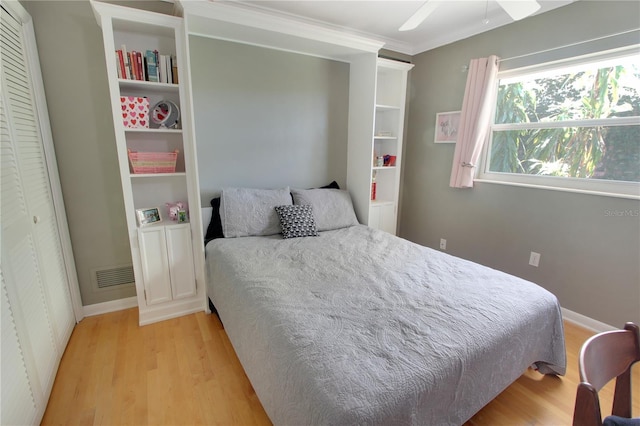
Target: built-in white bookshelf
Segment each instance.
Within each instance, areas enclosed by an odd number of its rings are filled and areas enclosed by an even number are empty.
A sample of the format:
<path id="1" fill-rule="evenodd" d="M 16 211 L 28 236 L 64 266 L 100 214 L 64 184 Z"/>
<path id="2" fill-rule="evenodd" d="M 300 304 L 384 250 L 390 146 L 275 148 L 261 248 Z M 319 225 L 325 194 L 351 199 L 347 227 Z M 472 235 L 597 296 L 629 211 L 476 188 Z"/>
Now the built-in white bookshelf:
<path id="1" fill-rule="evenodd" d="M 167 213 L 166 203 L 182 202 L 197 209 L 199 205 L 195 160 L 191 103 L 184 25 L 182 18 L 92 1 L 95 16 L 102 29 L 115 136 L 131 251 L 141 325 L 206 309 L 206 299 L 204 285 L 198 285 L 199 269 L 197 260 L 194 256 L 201 252 L 202 241 L 192 236 L 200 234 L 192 229 L 194 225 L 188 218 L 182 222 L 172 220 Z M 158 56 L 172 58 L 173 73 L 179 77 L 169 78 L 172 82 L 145 81 L 145 76 L 150 69 L 144 59 L 139 63 L 145 69 L 136 76 L 143 79 L 122 78 L 122 65 L 119 61 L 118 50 L 129 52 L 159 52 Z M 166 127 L 151 121 L 153 107 L 160 102 L 169 102 L 178 107 L 180 116 L 176 125 L 168 122 Z M 129 110 L 120 97 L 144 98 L 149 105 L 144 118 L 144 107 L 140 106 L 139 127 L 127 127 L 124 114 Z M 141 223 L 136 211 L 157 208 L 162 221 L 150 225 Z M 130 153 L 151 153 L 150 158 L 135 165 L 162 166 L 150 171 L 140 168 L 135 168 Z"/>
<path id="2" fill-rule="evenodd" d="M 375 182 L 375 199 L 373 195 L 373 187 L 368 208 L 367 225 L 396 235 L 402 161 L 404 121 L 408 73 L 414 64 L 378 58 L 376 72 L 375 116 L 374 127 L 374 133 L 371 145 L 370 164 L 370 172 L 372 187 Z M 379 163 L 382 156 L 382 165 Z"/>

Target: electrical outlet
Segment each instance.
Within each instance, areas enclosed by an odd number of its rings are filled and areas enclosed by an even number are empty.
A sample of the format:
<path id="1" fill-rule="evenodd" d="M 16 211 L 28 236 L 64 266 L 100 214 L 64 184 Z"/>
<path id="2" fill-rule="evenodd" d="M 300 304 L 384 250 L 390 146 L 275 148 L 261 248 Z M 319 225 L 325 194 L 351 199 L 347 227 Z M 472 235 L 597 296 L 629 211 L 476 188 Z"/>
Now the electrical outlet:
<path id="1" fill-rule="evenodd" d="M 535 252 L 531 252 L 529 261 L 529 265 L 536 267 L 540 266 L 539 265 L 540 257 L 541 257 L 540 253 Z"/>
<path id="2" fill-rule="evenodd" d="M 439 249 L 440 248 L 442 250 L 446 250 L 446 243 L 447 243 L 446 239 L 441 238 L 440 241 Z"/>

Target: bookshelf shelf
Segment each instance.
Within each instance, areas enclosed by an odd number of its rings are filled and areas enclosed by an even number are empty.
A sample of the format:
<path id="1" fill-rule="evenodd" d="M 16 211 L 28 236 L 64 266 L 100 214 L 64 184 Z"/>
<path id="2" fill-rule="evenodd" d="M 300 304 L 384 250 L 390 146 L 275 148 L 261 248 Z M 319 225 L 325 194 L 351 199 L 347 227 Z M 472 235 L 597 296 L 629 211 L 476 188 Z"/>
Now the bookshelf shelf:
<path id="1" fill-rule="evenodd" d="M 395 110 L 396 111 L 401 109 L 401 107 L 400 106 L 396 106 L 383 104 L 377 104 L 376 107 L 377 110 L 382 111 L 391 111 Z"/>
<path id="2" fill-rule="evenodd" d="M 187 173 L 183 172 L 178 172 L 174 173 L 150 173 L 138 174 L 130 173 L 130 177 L 133 178 L 158 178 L 185 177 Z"/>
<path id="3" fill-rule="evenodd" d="M 125 131 L 127 133 L 158 133 L 163 134 L 161 133 L 176 134 L 180 134 L 182 133 L 182 129 L 160 128 L 126 128 Z"/>
<path id="4" fill-rule="evenodd" d="M 122 89 L 131 89 L 151 91 L 158 92 L 172 92 L 179 93 L 180 84 L 167 83 L 163 83 L 147 81 L 136 80 L 122 79 L 118 78 L 118 83 Z"/>

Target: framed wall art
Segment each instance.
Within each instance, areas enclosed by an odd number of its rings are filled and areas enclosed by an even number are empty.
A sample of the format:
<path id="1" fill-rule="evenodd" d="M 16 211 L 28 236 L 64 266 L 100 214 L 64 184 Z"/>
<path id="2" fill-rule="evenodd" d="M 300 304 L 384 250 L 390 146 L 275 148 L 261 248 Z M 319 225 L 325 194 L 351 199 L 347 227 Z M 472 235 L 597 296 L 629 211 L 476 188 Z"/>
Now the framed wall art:
<path id="1" fill-rule="evenodd" d="M 455 143 L 457 138 L 459 123 L 460 125 L 460 111 L 453 111 L 449 112 L 444 112 L 436 114 L 436 122 L 434 143 Z"/>

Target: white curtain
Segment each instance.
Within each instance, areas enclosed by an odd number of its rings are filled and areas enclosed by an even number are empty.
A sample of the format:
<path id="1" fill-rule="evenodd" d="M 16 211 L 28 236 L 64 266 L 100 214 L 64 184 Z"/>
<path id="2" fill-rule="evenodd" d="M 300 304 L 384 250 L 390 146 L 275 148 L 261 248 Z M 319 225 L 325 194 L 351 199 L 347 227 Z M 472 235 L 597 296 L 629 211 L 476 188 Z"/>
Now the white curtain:
<path id="1" fill-rule="evenodd" d="M 450 181 L 450 186 L 458 188 L 472 188 L 475 169 L 483 146 L 489 135 L 489 129 L 491 122 L 491 115 L 497 92 L 498 57 L 494 55 L 489 57 L 471 60 L 469 68 L 459 126 Z"/>

